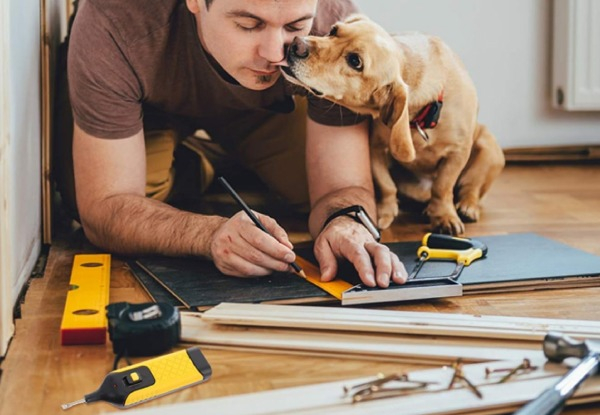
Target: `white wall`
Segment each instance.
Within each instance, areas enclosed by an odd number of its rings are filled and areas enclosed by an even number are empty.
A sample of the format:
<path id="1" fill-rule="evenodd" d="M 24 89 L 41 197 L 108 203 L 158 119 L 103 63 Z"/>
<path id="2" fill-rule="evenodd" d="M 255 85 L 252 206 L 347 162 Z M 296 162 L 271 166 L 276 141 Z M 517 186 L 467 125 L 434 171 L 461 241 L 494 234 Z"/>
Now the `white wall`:
<path id="1" fill-rule="evenodd" d="M 40 143 L 41 131 L 40 104 L 41 100 L 40 77 L 40 10 L 39 1 L 28 0 L 16 2 L 11 0 L 10 29 L 11 44 L 10 51 L 10 85 L 9 98 L 11 107 L 10 120 L 10 132 L 9 171 L 10 177 L 9 200 L 13 207 L 10 215 L 12 250 L 14 286 L 13 293 L 15 297 L 28 277 L 40 251 L 41 239 L 41 190 Z"/>
<path id="2" fill-rule="evenodd" d="M 354 0 L 361 10 L 391 32 L 398 32 L 415 30 L 440 36 L 461 56 L 478 89 L 480 101 L 480 121 L 488 125 L 495 135 L 503 148 L 555 145 L 600 144 L 600 112 L 565 112 L 551 107 L 552 1 L 546 0 Z"/>
<path id="3" fill-rule="evenodd" d="M 14 327 L 12 323 L 12 285 L 10 264 L 8 260 L 10 252 L 8 248 L 10 244 L 8 221 L 8 154 L 9 130 L 8 126 L 9 114 L 9 103 L 7 90 L 9 82 L 8 59 L 9 40 L 8 32 L 9 12 L 8 3 L 0 1 L 0 131 L 0 356 L 4 355 L 9 340 L 12 335 Z"/>
<path id="4" fill-rule="evenodd" d="M 11 310 L 23 285 L 29 276 L 40 252 L 41 240 L 41 219 L 40 140 L 41 129 L 40 116 L 40 3 L 39 0 L 7 1 L 2 7 L 3 25 L 8 19 L 8 28 L 3 26 L 2 35 L 9 37 L 2 42 L 2 54 L 9 62 L 3 62 L 5 78 L 0 92 L 4 101 L 8 94 L 8 109 L 4 111 L 0 149 L 3 153 L 0 172 L 9 176 L 0 178 L 0 188 L 1 198 L 6 204 L 1 208 L 4 233 L 0 250 L 0 260 L 2 275 L 2 300 L 9 298 Z M 0 355 L 5 351 L 7 339 L 4 334 L 11 321 L 6 309 L 6 304 L 3 304 L 0 323 L 0 327 L 3 334 L 0 338 Z"/>

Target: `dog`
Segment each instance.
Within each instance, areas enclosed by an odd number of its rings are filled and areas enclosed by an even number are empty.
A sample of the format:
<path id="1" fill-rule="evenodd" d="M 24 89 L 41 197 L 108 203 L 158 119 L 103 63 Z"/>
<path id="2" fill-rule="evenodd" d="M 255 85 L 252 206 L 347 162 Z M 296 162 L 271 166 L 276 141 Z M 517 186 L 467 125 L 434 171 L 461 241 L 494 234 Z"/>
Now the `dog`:
<path id="1" fill-rule="evenodd" d="M 379 195 L 377 208 L 378 226 L 382 229 L 389 227 L 399 213 L 398 194 L 426 205 L 424 212 L 428 217 L 433 231 L 453 235 L 465 234 L 465 222 L 476 222 L 480 216 L 480 200 L 503 169 L 505 162 L 504 155 L 493 134 L 477 121 L 478 101 L 475 86 L 458 56 L 439 38 L 419 33 L 391 35 L 365 15 L 353 15 L 333 26 L 329 35 L 298 37 L 287 47 L 286 64 L 280 68 L 286 80 L 305 88 L 313 94 L 341 105 L 357 113 L 373 117 L 370 134 L 370 154 L 373 179 Z M 397 172 L 393 179 L 390 168 Z"/>

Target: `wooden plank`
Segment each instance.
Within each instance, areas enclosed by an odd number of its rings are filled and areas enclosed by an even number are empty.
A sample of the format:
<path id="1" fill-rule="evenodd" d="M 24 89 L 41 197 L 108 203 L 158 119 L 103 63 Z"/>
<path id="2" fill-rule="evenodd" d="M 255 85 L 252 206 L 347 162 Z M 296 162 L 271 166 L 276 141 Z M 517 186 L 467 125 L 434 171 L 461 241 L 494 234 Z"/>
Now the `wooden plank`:
<path id="1" fill-rule="evenodd" d="M 344 388 L 370 381 L 377 378 L 363 378 L 268 391 L 214 399 L 206 399 L 188 403 L 160 408 L 138 410 L 130 413 L 138 415 L 152 415 L 162 413 L 176 413 L 182 415 L 205 413 L 229 413 L 238 415 L 279 414 L 367 414 L 400 413 L 404 415 L 487 414 L 498 414 L 512 411 L 535 397 L 558 380 L 568 370 L 564 365 L 546 364 L 544 358 L 530 361 L 537 369 L 531 372 L 519 375 L 504 383 L 497 383 L 499 378 L 486 376 L 485 369 L 512 367 L 520 363 L 516 361 L 501 361 L 492 363 L 463 365 L 464 376 L 482 392 L 481 400 L 461 383 L 449 390 L 448 386 L 454 373 L 452 369 L 445 367 L 407 373 L 410 380 L 431 382 L 423 392 L 389 398 L 353 403 L 351 395 L 344 392 Z M 600 378 L 594 378 L 582 386 L 576 394 L 577 399 L 569 403 L 596 401 L 600 400 Z M 401 383 L 390 382 L 389 387 L 399 386 Z"/>
<path id="2" fill-rule="evenodd" d="M 587 320 L 553 319 L 438 313 L 366 309 L 354 309 L 330 307 L 222 303 L 203 313 L 202 318 L 205 322 L 223 324 L 252 326 L 297 328 L 321 330 L 351 331 L 407 334 L 422 334 L 443 336 L 527 340 L 540 342 L 548 331 L 559 331 L 575 337 L 592 338 L 600 338 L 600 322 Z"/>
<path id="3" fill-rule="evenodd" d="M 393 334 L 388 335 L 368 333 L 342 333 L 295 329 L 280 329 L 258 328 L 243 326 L 230 326 L 205 323 L 199 314 L 185 313 L 181 315 L 182 327 L 181 340 L 188 342 L 193 342 L 205 346 L 243 347 L 247 349 L 276 351 L 281 353 L 302 351 L 308 353 L 313 352 L 317 354 L 330 353 L 343 357 L 352 358 L 358 356 L 366 360 L 375 357 L 379 360 L 383 357 L 388 357 L 394 360 L 410 362 L 418 361 L 427 363 L 440 362 L 448 362 L 458 358 L 471 362 L 477 362 L 493 360 L 512 360 L 522 358 L 525 354 L 539 357 L 542 353 L 538 343 L 498 340 L 491 342 L 485 339 L 469 339 L 441 338 L 433 336 L 413 336 Z"/>

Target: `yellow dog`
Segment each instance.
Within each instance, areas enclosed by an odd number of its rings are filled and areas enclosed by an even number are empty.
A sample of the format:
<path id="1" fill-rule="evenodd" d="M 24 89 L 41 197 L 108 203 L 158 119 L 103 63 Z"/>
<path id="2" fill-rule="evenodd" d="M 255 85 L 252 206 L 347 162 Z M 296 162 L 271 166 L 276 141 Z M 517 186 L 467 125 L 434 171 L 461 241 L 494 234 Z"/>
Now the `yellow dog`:
<path id="1" fill-rule="evenodd" d="M 337 103 L 358 113 L 370 115 L 375 119 L 372 128 L 370 145 L 373 176 L 380 194 L 378 205 L 378 224 L 382 229 L 387 228 L 398 214 L 397 193 L 427 204 L 425 211 L 435 231 L 457 235 L 465 232 L 463 221 L 477 221 L 480 215 L 479 201 L 504 167 L 504 156 L 492 133 L 477 121 L 478 101 L 474 84 L 457 55 L 439 38 L 418 33 L 410 33 L 392 36 L 381 27 L 363 15 L 354 15 L 334 25 L 329 35 L 324 37 L 309 36 L 295 39 L 288 49 L 287 64 L 282 70 L 287 79 L 306 88 L 314 94 Z M 394 170 L 394 179 L 389 169 Z"/>

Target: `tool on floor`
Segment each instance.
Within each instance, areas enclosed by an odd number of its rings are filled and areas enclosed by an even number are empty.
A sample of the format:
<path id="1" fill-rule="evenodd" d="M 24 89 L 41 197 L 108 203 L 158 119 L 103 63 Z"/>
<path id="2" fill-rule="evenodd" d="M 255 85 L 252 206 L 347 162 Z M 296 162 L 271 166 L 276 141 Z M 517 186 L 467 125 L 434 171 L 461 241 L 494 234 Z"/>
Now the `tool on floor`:
<path id="1" fill-rule="evenodd" d="M 422 238 L 422 243 L 417 252 L 419 259 L 417 264 L 409 276 L 409 280 L 415 279 L 418 273 L 426 261 L 431 259 L 438 260 L 451 260 L 456 261 L 457 265 L 452 274 L 444 277 L 433 277 L 436 278 L 444 278 L 457 279 L 463 268 L 470 265 L 474 261 L 487 255 L 487 246 L 483 243 L 475 239 L 454 237 L 449 235 L 428 233 Z"/>
<path id="2" fill-rule="evenodd" d="M 462 285 L 456 281 L 465 266 L 469 266 L 474 261 L 487 255 L 488 247 L 483 243 L 473 239 L 453 237 L 441 234 L 427 233 L 422 240 L 422 245 L 417 249 L 418 262 L 409 276 L 405 284 L 401 285 L 390 284 L 388 288 L 384 289 L 373 287 L 369 287 L 359 284 L 346 291 L 342 295 L 342 305 L 351 305 L 371 303 L 415 300 L 457 296 L 461 296 L 463 292 Z M 456 261 L 456 267 L 450 275 L 442 276 L 416 278 L 423 265 L 427 260 L 447 260 Z"/>
<path id="3" fill-rule="evenodd" d="M 150 303 L 132 304 L 125 302 L 109 304 L 106 308 L 106 314 L 109 322 L 108 331 L 113 347 L 113 351 L 116 355 L 114 369 L 121 357 L 138 356 L 149 356 L 158 355 L 166 352 L 176 345 L 180 338 L 181 326 L 179 311 L 174 306 L 164 303 Z"/>
<path id="4" fill-rule="evenodd" d="M 589 377 L 598 373 L 600 364 L 600 341 L 587 340 L 579 342 L 559 333 L 551 332 L 545 336 L 543 343 L 544 355 L 552 362 L 559 363 L 568 358 L 573 357 L 581 359 L 580 363 L 571 370 L 555 384 L 529 403 L 514 413 L 514 415 L 554 415 L 560 413 L 565 403 L 575 392 L 580 385 Z"/>
<path id="5" fill-rule="evenodd" d="M 201 383 L 208 380 L 212 373 L 212 369 L 199 348 L 193 347 L 188 349 L 175 352 L 110 372 L 105 378 L 98 390 L 87 395 L 82 399 L 66 404 L 60 405 L 64 411 L 76 405 L 98 401 L 105 401 L 119 408 L 126 408 L 167 394 L 183 388 Z"/>
<path id="6" fill-rule="evenodd" d="M 106 342 L 107 320 L 104 310 L 109 300 L 111 258 L 109 254 L 75 254 L 70 280 L 70 288 L 67 295 L 61 326 L 61 345 L 102 344 Z"/>

